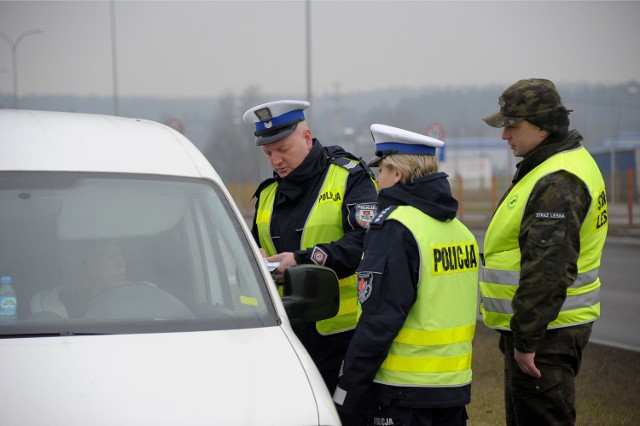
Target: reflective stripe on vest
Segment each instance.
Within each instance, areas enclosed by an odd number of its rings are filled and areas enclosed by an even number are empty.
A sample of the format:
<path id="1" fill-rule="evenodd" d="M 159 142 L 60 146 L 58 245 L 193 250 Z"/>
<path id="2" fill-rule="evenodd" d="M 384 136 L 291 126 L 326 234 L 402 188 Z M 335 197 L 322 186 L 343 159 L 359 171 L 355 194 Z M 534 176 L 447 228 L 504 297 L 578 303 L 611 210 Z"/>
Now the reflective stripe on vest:
<path id="1" fill-rule="evenodd" d="M 580 249 L 577 278 L 567 290 L 567 296 L 558 316 L 555 320 L 549 323 L 548 328 L 559 328 L 593 321 L 600 316 L 600 301 L 599 296 L 600 284 L 598 270 L 608 226 L 607 221 L 607 205 L 604 182 L 595 162 L 585 149 L 581 148 L 557 154 L 536 167 L 514 186 L 498 208 L 485 235 L 485 266 L 480 273 L 480 287 L 482 298 L 480 309 L 485 325 L 492 328 L 510 330 L 510 321 L 513 314 L 511 303 L 519 285 L 521 255 L 518 240 L 522 218 L 530 193 L 537 182 L 546 175 L 561 170 L 566 170 L 581 179 L 589 189 L 592 201 L 580 231 Z"/>
<path id="2" fill-rule="evenodd" d="M 471 382 L 472 342 L 475 330 L 476 320 L 478 270 L 478 246 L 472 233 L 457 219 L 445 223 L 436 220 L 409 206 L 397 206 L 386 220 L 397 220 L 410 230 L 418 244 L 420 257 L 420 275 L 416 300 L 409 312 L 402 328 L 394 340 L 385 359 L 375 377 L 375 382 L 398 386 L 447 387 L 463 386 Z"/>
<path id="3" fill-rule="evenodd" d="M 344 234 L 342 223 L 342 209 L 347 180 L 349 173 L 347 169 L 337 165 L 331 164 L 315 202 L 306 220 L 300 244 L 301 249 L 311 248 L 320 243 L 329 243 L 340 239 Z M 356 321 L 357 299 L 356 274 L 339 280 L 340 294 L 340 305 L 338 313 L 335 317 L 317 322 L 316 327 L 319 333 L 324 335 L 336 333 L 355 328 Z M 270 233 L 271 216 L 278 183 L 274 182 L 261 190 L 256 219 L 260 245 L 269 257 L 277 254 Z M 282 298 L 282 286 L 278 286 L 278 290 Z"/>

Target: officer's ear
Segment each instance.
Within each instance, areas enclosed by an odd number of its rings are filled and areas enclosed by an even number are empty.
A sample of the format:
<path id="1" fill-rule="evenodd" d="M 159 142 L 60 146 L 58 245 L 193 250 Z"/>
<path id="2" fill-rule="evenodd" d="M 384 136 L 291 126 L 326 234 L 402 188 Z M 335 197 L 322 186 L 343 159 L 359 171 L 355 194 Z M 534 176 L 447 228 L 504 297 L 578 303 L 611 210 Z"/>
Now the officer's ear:
<path id="1" fill-rule="evenodd" d="M 305 140 L 310 147 L 313 143 L 313 139 L 312 134 L 310 129 L 306 129 L 304 133 L 304 136 Z"/>
<path id="2" fill-rule="evenodd" d="M 305 141 L 308 148 L 311 149 L 311 147 L 313 143 L 313 138 L 311 130 L 308 127 L 304 122 L 302 122 L 297 125 L 304 127 L 303 128 L 302 135 Z"/>
<path id="3" fill-rule="evenodd" d="M 538 137 L 540 140 L 541 141 L 547 138 L 550 134 L 550 132 L 534 124 L 534 126 L 538 127 Z"/>
<path id="4" fill-rule="evenodd" d="M 394 167 L 394 168 L 391 169 L 394 182 L 396 184 L 402 181 L 403 177 L 403 173 L 398 169 Z"/>

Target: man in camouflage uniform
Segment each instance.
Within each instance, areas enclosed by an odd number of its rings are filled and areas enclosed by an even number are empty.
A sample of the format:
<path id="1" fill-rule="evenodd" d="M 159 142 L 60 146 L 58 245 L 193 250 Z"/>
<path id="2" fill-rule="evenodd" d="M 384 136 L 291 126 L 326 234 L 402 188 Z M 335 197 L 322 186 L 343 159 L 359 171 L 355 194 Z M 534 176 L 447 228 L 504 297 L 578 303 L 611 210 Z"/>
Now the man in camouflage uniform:
<path id="1" fill-rule="evenodd" d="M 502 139 L 506 141 L 516 157 L 523 157 L 517 168 L 510 187 L 503 197 L 485 235 L 484 264 L 480 277 L 482 299 L 481 308 L 484 324 L 501 332 L 499 346 L 505 358 L 505 397 L 506 421 L 508 425 L 571 425 L 575 423 L 575 378 L 581 365 L 582 351 L 589 339 L 593 323 L 600 315 L 598 269 L 607 231 L 607 202 L 602 176 L 595 162 L 582 145 L 582 136 L 575 130 L 569 131 L 569 114 L 552 82 L 544 79 L 519 80 L 504 91 L 499 99 L 500 111 L 483 118 L 489 126 L 503 128 Z"/>

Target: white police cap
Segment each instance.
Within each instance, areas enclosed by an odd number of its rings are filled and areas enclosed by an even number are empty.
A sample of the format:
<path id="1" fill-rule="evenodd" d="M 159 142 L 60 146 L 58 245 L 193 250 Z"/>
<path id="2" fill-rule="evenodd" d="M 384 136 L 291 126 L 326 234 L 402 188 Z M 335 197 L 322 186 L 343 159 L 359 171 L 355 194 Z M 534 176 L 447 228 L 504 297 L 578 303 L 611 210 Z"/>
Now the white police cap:
<path id="1" fill-rule="evenodd" d="M 259 146 L 272 143 L 282 139 L 290 135 L 295 129 L 298 122 L 305 120 L 304 110 L 310 106 L 309 102 L 292 100 L 280 100 L 259 105 L 249 109 L 243 114 L 243 122 L 250 124 L 255 124 L 256 145 Z"/>
<path id="2" fill-rule="evenodd" d="M 377 167 L 382 160 L 387 156 L 395 154 L 428 155 L 436 155 L 436 149 L 443 146 L 444 142 L 435 138 L 391 126 L 379 124 L 373 124 L 369 127 L 375 143 L 375 156 L 369 163 L 369 167 Z"/>

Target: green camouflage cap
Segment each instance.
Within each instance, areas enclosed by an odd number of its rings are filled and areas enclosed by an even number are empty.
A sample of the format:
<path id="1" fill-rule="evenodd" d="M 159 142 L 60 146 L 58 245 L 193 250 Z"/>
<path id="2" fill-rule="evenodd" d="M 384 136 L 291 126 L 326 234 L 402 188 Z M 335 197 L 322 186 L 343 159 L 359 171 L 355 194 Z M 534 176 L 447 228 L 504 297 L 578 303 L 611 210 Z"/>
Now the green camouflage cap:
<path id="1" fill-rule="evenodd" d="M 549 113 L 563 106 L 562 100 L 555 86 L 550 80 L 533 78 L 520 80 L 515 83 L 505 90 L 499 98 L 500 111 L 487 116 L 482 119 L 489 125 L 496 128 L 511 126 L 529 118 Z"/>

